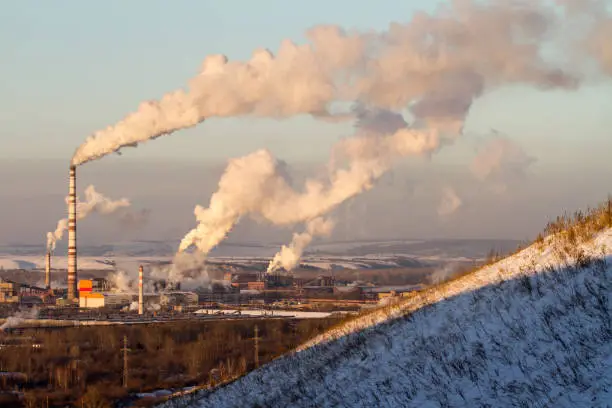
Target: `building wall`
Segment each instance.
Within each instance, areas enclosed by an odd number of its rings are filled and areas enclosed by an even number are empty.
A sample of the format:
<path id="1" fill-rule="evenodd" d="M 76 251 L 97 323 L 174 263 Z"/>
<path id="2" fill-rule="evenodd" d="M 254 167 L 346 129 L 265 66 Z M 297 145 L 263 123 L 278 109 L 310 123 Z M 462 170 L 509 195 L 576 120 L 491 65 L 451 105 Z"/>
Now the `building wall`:
<path id="1" fill-rule="evenodd" d="M 133 300 L 134 300 L 135 296 L 130 294 L 114 293 L 106 293 L 104 295 L 105 301 L 105 305 L 110 307 L 130 305 Z"/>
<path id="2" fill-rule="evenodd" d="M 100 296 L 83 296 L 79 297 L 79 306 L 85 308 L 100 308 L 105 306 L 105 300 L 104 296 L 98 297 Z"/>
<path id="3" fill-rule="evenodd" d="M 248 290 L 265 290 L 265 282 L 263 281 L 256 281 L 252 282 L 248 282 Z"/>
<path id="4" fill-rule="evenodd" d="M 170 292 L 168 293 L 164 293 L 160 295 L 160 305 L 178 305 L 180 304 L 185 305 L 193 305 L 198 303 L 199 297 L 197 293 L 193 292 Z"/>
<path id="5" fill-rule="evenodd" d="M 17 283 L 4 281 L 0 281 L 0 302 L 5 303 L 15 303 L 19 301 L 20 285 Z"/>

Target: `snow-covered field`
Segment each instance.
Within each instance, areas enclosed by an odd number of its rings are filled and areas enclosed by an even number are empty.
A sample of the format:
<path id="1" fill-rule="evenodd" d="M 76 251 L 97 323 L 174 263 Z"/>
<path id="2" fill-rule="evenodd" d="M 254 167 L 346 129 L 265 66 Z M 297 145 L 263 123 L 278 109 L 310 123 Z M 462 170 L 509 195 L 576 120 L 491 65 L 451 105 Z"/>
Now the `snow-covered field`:
<path id="1" fill-rule="evenodd" d="M 325 270 L 338 269 L 380 269 L 387 268 L 435 266 L 451 262 L 456 263 L 478 261 L 484 258 L 488 251 L 496 247 L 503 252 L 515 247 L 517 241 L 492 241 L 485 243 L 481 240 L 419 241 L 411 240 L 371 241 L 315 244 L 308 248 L 302 260 L 302 267 Z M 88 270 L 113 270 L 115 266 L 167 262 L 171 262 L 174 247 L 168 243 L 144 242 L 111 246 L 80 246 L 78 262 L 79 269 Z M 224 244 L 212 251 L 208 261 L 247 268 L 252 267 L 265 268 L 270 259 L 279 250 L 280 244 Z M 15 269 L 35 270 L 44 268 L 44 248 L 32 246 L 0 246 L 0 269 L 8 270 Z M 67 265 L 66 251 L 58 250 L 52 259 L 52 268 L 65 269 Z"/>
<path id="2" fill-rule="evenodd" d="M 199 401 L 177 400 L 164 406 L 223 407 L 246 407 L 250 406 L 287 407 L 363 406 L 410 407 L 603 407 L 612 405 L 612 304 L 609 299 L 612 288 L 612 229 L 599 234 L 592 242 L 580 246 L 582 255 L 567 259 L 552 245 L 534 245 L 504 260 L 441 286 L 424 290 L 398 303 L 360 317 L 304 344 L 293 354 L 280 358 L 211 394 L 203 393 Z"/>
<path id="3" fill-rule="evenodd" d="M 144 264 L 170 261 L 171 257 L 123 257 L 101 256 L 78 256 L 78 268 L 81 270 L 114 270 L 117 265 L 125 264 L 142 263 Z M 11 270 L 11 269 L 40 270 L 44 269 L 45 265 L 45 261 L 44 256 L 22 256 L 0 255 L 0 269 Z M 52 259 L 52 269 L 67 269 L 67 256 L 54 256 Z"/>
<path id="4" fill-rule="evenodd" d="M 395 268 L 403 266 L 403 263 L 409 263 L 414 266 L 426 265 L 425 261 L 421 263 L 417 260 L 404 258 L 403 255 L 392 260 L 387 257 L 379 259 L 372 257 L 365 259 L 357 258 L 352 260 L 350 257 L 336 258 L 310 256 L 304 258 L 301 263 L 302 267 L 309 267 L 323 270 L 340 269 L 361 269 L 384 268 Z M 123 265 L 167 263 L 173 258 L 163 256 L 151 257 L 101 256 L 78 256 L 78 267 L 82 270 L 112 270 Z M 45 261 L 43 256 L 22 256 L 0 255 L 0 269 L 9 270 L 15 269 L 36 270 L 44 269 Z M 213 264 L 221 264 L 238 266 L 243 268 L 266 267 L 270 260 L 269 258 L 210 257 L 209 262 Z M 51 266 L 55 269 L 67 269 L 67 256 L 53 256 Z"/>

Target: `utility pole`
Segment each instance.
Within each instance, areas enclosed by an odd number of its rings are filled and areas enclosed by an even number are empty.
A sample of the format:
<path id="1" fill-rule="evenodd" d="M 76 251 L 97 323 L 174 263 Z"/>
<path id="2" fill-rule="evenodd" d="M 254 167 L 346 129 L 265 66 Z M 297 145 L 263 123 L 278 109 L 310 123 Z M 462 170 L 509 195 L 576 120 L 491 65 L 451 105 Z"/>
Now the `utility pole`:
<path id="1" fill-rule="evenodd" d="M 259 326 L 255 325 L 254 330 L 255 334 L 254 339 L 254 355 L 255 367 L 258 368 L 259 366 L 259 344 L 258 327 Z"/>
<path id="2" fill-rule="evenodd" d="M 127 337 L 128 336 L 124 335 L 123 342 L 123 347 L 122 352 L 123 350 L 123 386 L 124 388 L 128 388 L 128 362 L 127 353 L 131 350 L 127 348 Z"/>

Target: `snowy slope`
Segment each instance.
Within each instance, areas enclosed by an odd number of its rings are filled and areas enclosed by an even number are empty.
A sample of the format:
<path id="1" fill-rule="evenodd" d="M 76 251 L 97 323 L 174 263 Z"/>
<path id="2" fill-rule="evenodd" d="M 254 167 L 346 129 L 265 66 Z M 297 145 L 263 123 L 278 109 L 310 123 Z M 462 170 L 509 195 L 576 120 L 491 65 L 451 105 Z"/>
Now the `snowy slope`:
<path id="1" fill-rule="evenodd" d="M 585 257 L 565 259 L 553 245 L 534 245 L 509 258 L 441 286 L 423 291 L 402 303 L 373 312 L 303 345 L 297 353 L 278 359 L 231 384 L 190 404 L 195 407 L 236 407 L 259 406 L 291 407 L 354 406 L 475 407 L 479 406 L 572 407 L 597 407 L 612 406 L 612 324 L 609 294 L 612 287 L 612 229 L 599 234 L 592 242 L 581 246 L 583 253 L 595 257 L 595 261 L 587 262 Z M 186 399 L 172 405 L 187 405 Z"/>

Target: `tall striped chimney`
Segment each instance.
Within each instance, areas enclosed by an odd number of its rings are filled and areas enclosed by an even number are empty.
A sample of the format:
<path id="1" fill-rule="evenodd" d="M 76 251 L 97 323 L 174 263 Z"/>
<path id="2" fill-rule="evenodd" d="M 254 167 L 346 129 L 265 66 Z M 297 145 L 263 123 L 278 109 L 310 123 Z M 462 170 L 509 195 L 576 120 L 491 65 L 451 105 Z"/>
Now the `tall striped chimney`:
<path id="1" fill-rule="evenodd" d="M 45 263 L 45 288 L 48 289 L 50 288 L 50 281 L 51 261 L 51 253 L 49 250 L 46 254 Z"/>
<path id="2" fill-rule="evenodd" d="M 76 300 L 78 294 L 76 285 L 77 283 L 77 267 L 76 222 L 76 166 L 70 165 L 69 182 L 68 218 L 68 265 L 67 270 L 68 292 L 67 298 L 70 302 Z"/>
<path id="3" fill-rule="evenodd" d="M 141 264 L 139 267 L 139 274 L 138 301 L 138 315 L 142 315 L 144 311 L 143 289 L 143 267 Z"/>

